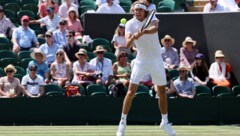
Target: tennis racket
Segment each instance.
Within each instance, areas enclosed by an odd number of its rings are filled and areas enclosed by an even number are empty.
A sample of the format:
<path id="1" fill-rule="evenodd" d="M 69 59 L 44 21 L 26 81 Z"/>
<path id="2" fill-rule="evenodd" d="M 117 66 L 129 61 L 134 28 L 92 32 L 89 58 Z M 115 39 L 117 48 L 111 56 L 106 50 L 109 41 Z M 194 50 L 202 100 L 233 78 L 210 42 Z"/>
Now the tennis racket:
<path id="1" fill-rule="evenodd" d="M 142 31 L 148 27 L 151 22 L 152 19 L 155 13 L 155 10 L 152 10 L 147 17 L 147 18 L 142 27 L 141 30 Z"/>

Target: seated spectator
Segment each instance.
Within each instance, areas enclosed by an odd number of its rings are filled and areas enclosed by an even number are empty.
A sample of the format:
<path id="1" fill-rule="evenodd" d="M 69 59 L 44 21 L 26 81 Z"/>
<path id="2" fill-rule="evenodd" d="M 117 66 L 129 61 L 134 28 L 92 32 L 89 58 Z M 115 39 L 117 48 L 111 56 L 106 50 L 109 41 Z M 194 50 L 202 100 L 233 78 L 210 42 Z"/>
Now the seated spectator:
<path id="1" fill-rule="evenodd" d="M 225 61 L 225 56 L 221 50 L 217 50 L 215 53 L 215 62 L 211 64 L 209 71 L 209 78 L 213 80 L 213 83 L 219 86 L 225 86 L 230 87 L 230 81 L 231 75 L 230 77 L 231 68 L 229 64 Z"/>
<path id="2" fill-rule="evenodd" d="M 180 48 L 180 64 L 183 65 L 188 66 L 186 67 L 190 68 L 195 59 L 196 54 L 197 56 L 198 51 L 199 50 L 195 48 L 196 42 L 194 39 L 193 41 L 191 37 L 186 37 L 185 41 L 183 41 L 182 45 L 184 46 Z"/>
<path id="3" fill-rule="evenodd" d="M 84 49 L 80 49 L 79 52 L 75 53 L 76 58 L 78 58 L 78 61 L 74 62 L 73 66 L 74 76 L 73 81 L 72 79 L 72 84 L 74 85 L 78 84 L 76 85 L 82 85 L 86 87 L 88 85 L 92 83 L 95 83 L 96 79 L 95 74 L 95 70 L 94 72 L 93 68 L 87 61 L 88 56 L 87 55 L 87 51 Z"/>
<path id="4" fill-rule="evenodd" d="M 42 44 L 39 48 L 43 53 L 46 57 L 46 63 L 50 66 L 53 61 L 54 63 L 55 59 L 55 55 L 58 49 L 59 49 L 58 45 L 56 45 L 53 41 L 53 36 L 52 32 L 47 31 L 45 34 L 46 43 Z"/>
<path id="5" fill-rule="evenodd" d="M 33 64 L 28 66 L 28 70 L 30 71 L 29 74 L 25 75 L 22 79 L 21 86 L 22 84 L 22 89 L 25 96 L 28 97 L 35 98 L 40 97 L 44 95 L 44 86 L 45 84 L 43 78 L 41 76 L 37 75 L 37 71 L 38 67 L 35 65 Z"/>
<path id="6" fill-rule="evenodd" d="M 53 35 L 54 43 L 58 45 L 60 49 L 61 47 L 67 43 L 67 33 L 66 24 L 66 20 L 62 19 L 61 19 L 58 24 L 58 29 L 53 32 Z"/>
<path id="7" fill-rule="evenodd" d="M 39 19 L 40 20 L 34 20 L 30 21 L 30 24 L 39 24 L 40 22 L 40 25 L 42 28 L 47 30 L 48 31 L 52 31 L 52 32 L 56 30 L 57 30 L 58 24 L 60 20 L 60 19 L 59 15 L 54 13 L 54 7 L 48 7 L 47 10 L 47 14 L 48 12 L 47 16 L 44 17 Z"/>
<path id="8" fill-rule="evenodd" d="M 107 3 L 103 4 L 97 9 L 96 13 L 125 13 L 125 12 L 122 7 L 118 4 L 114 3 L 113 0 L 107 0 Z"/>
<path id="9" fill-rule="evenodd" d="M 33 64 L 37 66 L 38 67 L 37 72 L 37 74 L 41 76 L 45 81 L 47 83 L 49 82 L 48 77 L 48 66 L 46 62 L 45 63 L 46 57 L 40 49 L 37 49 L 35 50 L 30 54 L 31 58 L 35 59 L 29 62 L 29 66 L 33 65 Z M 29 70 L 27 70 L 28 75 L 29 74 Z"/>
<path id="10" fill-rule="evenodd" d="M 6 74 L 6 76 L 0 78 L 0 99 L 1 97 L 4 98 L 13 98 L 17 97 L 20 92 L 20 83 L 19 79 L 18 79 L 12 76 L 14 76 L 14 75 L 17 71 L 13 65 L 9 64 L 8 66 L 4 68 L 4 70 Z"/>
<path id="11" fill-rule="evenodd" d="M 238 2 L 240 0 L 219 0 L 218 4 L 219 3 L 221 5 L 223 5 L 229 9 L 229 11 L 235 12 L 233 11 L 239 11 Z"/>
<path id="12" fill-rule="evenodd" d="M 116 80 L 116 84 L 120 84 L 120 83 L 124 85 L 126 87 L 128 87 L 130 79 L 131 71 L 130 63 L 127 62 L 127 60 L 128 54 L 125 52 L 120 52 L 117 57 L 117 63 L 116 61 L 113 65 L 113 70 L 114 76 Z"/>
<path id="13" fill-rule="evenodd" d="M 63 45 L 63 48 L 66 54 L 66 60 L 67 60 L 69 64 L 71 64 L 76 61 L 78 60 L 78 59 L 75 54 L 76 53 L 79 51 L 80 47 L 77 43 L 76 45 L 75 39 L 74 41 L 75 33 L 73 30 L 71 30 L 67 32 L 67 44 Z"/>
<path id="14" fill-rule="evenodd" d="M 75 5 L 75 4 L 70 1 L 72 0 L 66 0 L 66 2 L 62 3 L 60 7 L 59 8 L 59 12 L 58 12 L 61 17 L 65 19 L 67 16 L 67 12 L 65 11 L 69 11 L 70 8 L 76 9 L 75 10 L 78 16 L 78 11 L 77 13 L 78 9 L 77 5 Z"/>
<path id="15" fill-rule="evenodd" d="M 20 51 L 26 50 L 30 50 L 34 45 L 31 43 L 33 43 L 37 46 L 35 47 L 39 47 L 39 45 L 35 32 L 30 28 L 29 27 L 29 20 L 30 20 L 28 16 L 24 15 L 21 19 L 21 26 L 17 27 L 19 28 L 14 29 L 12 38 L 13 46 L 13 52 L 18 53 Z"/>
<path id="16" fill-rule="evenodd" d="M 55 56 L 55 61 L 51 64 L 50 71 L 52 77 L 53 83 L 54 84 L 56 84 L 62 87 L 64 87 L 66 85 L 70 85 L 70 65 L 66 62 L 65 57 L 65 53 L 63 49 L 58 49 Z"/>
<path id="17" fill-rule="evenodd" d="M 125 18 L 122 18 L 120 23 L 118 26 L 118 27 L 115 32 L 115 34 L 112 41 L 113 41 L 114 46 L 115 50 L 115 54 L 117 57 L 119 53 L 122 52 L 131 53 L 131 50 L 124 45 L 126 45 L 125 34 L 125 26 L 126 20 Z M 121 21 L 124 20 L 125 20 L 125 21 Z"/>
<path id="18" fill-rule="evenodd" d="M 77 10 L 76 9 L 71 7 L 68 11 L 67 14 L 68 12 L 66 20 L 67 22 L 67 29 L 69 30 L 73 30 L 75 33 L 76 38 L 78 36 L 82 36 L 83 30 L 83 28 L 81 22 L 78 18 Z"/>
<path id="19" fill-rule="evenodd" d="M 75 4 L 78 8 L 79 6 L 79 0 L 71 0 L 71 3 Z M 61 0 L 61 2 L 62 4 L 66 2 L 66 0 Z"/>
<path id="20" fill-rule="evenodd" d="M 112 65 L 112 61 L 109 59 L 104 57 L 104 53 L 107 51 L 101 46 L 97 46 L 95 51 L 94 52 L 97 56 L 97 57 L 91 60 L 90 61 L 90 65 L 94 66 L 93 67 L 93 70 L 97 72 L 97 74 L 100 78 L 97 79 L 96 82 L 98 84 L 106 85 L 107 86 L 111 84 L 112 82 L 113 76 Z"/>
<path id="21" fill-rule="evenodd" d="M 58 11 L 58 5 L 56 4 L 55 3 L 53 0 L 46 0 L 46 1 L 40 4 L 39 5 L 39 17 L 42 18 L 48 15 L 48 13 L 47 8 L 50 7 L 54 7 L 54 13 L 56 13 L 57 15 Z"/>
<path id="22" fill-rule="evenodd" d="M 153 0 L 145 0 L 147 1 L 148 11 L 150 11 L 155 10 L 156 12 L 156 6 L 153 2 Z"/>
<path id="23" fill-rule="evenodd" d="M 204 55 L 200 53 L 198 53 L 195 58 L 195 62 L 194 60 L 191 71 L 191 75 L 195 82 L 195 85 L 210 85 L 208 84 L 209 82 L 209 78 L 208 67 L 204 59 Z"/>
<path id="24" fill-rule="evenodd" d="M 5 13 L 3 8 L 0 4 L 0 25 L 1 23 L 0 28 L 0 37 L 10 37 L 11 39 L 12 35 L 13 28 L 15 28 L 15 24 L 14 26 L 10 19 L 5 16 Z"/>
<path id="25" fill-rule="evenodd" d="M 96 0 L 96 2 L 95 2 L 98 8 L 103 4 L 107 3 L 107 0 Z M 119 4 L 119 0 L 113 0 L 114 3 Z"/>
<path id="26" fill-rule="evenodd" d="M 226 12 L 231 10 L 229 9 L 223 5 L 218 3 L 218 0 L 209 0 L 209 4 L 208 2 L 204 7 L 203 13 L 204 11 L 204 13 L 215 12 Z"/>
<path id="27" fill-rule="evenodd" d="M 165 37 L 161 39 L 161 42 L 163 46 L 161 49 L 162 51 L 162 56 L 164 63 L 164 67 L 167 69 L 174 69 L 178 67 L 179 63 L 179 59 L 178 52 L 176 48 L 172 47 L 173 46 L 175 42 L 174 38 L 170 37 L 172 36 L 166 35 L 165 36 Z"/>
<path id="28" fill-rule="evenodd" d="M 180 65 L 178 69 L 179 71 L 179 77 L 175 80 L 174 81 L 174 86 L 176 90 L 177 95 L 180 97 L 185 98 L 194 98 L 194 97 L 196 93 L 196 91 L 193 79 L 188 77 L 188 70 L 187 66 L 181 65 Z"/>

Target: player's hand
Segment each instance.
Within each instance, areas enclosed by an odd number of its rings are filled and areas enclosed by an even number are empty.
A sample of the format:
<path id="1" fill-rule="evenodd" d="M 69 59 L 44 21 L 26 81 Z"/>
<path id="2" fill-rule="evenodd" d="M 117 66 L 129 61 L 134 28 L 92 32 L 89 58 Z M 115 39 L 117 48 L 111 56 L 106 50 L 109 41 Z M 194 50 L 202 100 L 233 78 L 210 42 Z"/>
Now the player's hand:
<path id="1" fill-rule="evenodd" d="M 138 30 L 138 32 L 134 34 L 133 38 L 134 36 L 134 39 L 138 40 L 144 33 L 142 32 L 144 31 Z"/>

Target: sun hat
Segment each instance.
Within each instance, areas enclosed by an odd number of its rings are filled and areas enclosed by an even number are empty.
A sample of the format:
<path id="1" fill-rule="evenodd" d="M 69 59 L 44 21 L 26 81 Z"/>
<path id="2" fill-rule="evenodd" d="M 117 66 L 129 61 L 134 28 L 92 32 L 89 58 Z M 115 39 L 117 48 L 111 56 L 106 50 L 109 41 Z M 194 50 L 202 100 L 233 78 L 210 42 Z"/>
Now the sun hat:
<path id="1" fill-rule="evenodd" d="M 99 45 L 95 48 L 97 49 L 93 51 L 94 53 L 101 52 L 106 52 L 106 51 L 103 46 Z"/>
<path id="2" fill-rule="evenodd" d="M 215 58 L 220 57 L 225 57 L 225 56 L 222 51 L 223 50 L 217 50 L 215 53 Z"/>
<path id="3" fill-rule="evenodd" d="M 192 38 L 188 36 L 189 37 L 186 37 L 182 44 L 185 48 L 186 43 L 193 43 L 193 47 L 194 46 L 196 45 L 196 41 L 192 39 Z"/>
<path id="4" fill-rule="evenodd" d="M 178 71 L 183 70 L 189 71 L 189 68 L 188 67 L 184 65 L 180 65 L 178 68 Z"/>
<path id="5" fill-rule="evenodd" d="M 164 38 L 161 39 L 161 42 L 164 46 L 166 42 L 165 40 L 170 40 L 171 44 L 171 46 L 174 45 L 175 41 L 176 40 L 169 35 L 165 35 Z"/>
<path id="6" fill-rule="evenodd" d="M 80 50 L 76 53 L 75 54 L 76 58 L 79 58 L 79 55 L 82 54 L 87 56 L 88 57 L 86 49 L 80 48 L 82 49 L 78 49 Z"/>
<path id="7" fill-rule="evenodd" d="M 8 65 L 8 66 L 4 68 L 5 74 L 7 70 L 10 69 L 14 71 L 15 74 L 17 71 L 13 65 L 11 64 Z"/>
<path id="8" fill-rule="evenodd" d="M 36 59 L 35 56 L 37 54 L 41 54 L 43 57 L 43 61 L 45 61 L 46 57 L 44 53 L 39 49 L 36 49 L 30 54 L 31 58 Z"/>

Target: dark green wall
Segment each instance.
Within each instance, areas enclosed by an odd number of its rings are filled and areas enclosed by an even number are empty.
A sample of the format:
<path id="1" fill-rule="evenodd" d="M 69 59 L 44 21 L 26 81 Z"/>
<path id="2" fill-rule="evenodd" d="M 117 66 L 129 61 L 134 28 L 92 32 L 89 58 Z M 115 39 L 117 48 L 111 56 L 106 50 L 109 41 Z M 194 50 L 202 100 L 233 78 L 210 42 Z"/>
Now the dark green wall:
<path id="1" fill-rule="evenodd" d="M 45 97 L 38 99 L 25 98 L 9 99 L 0 99 L 1 110 L 0 117 L 0 125 L 10 125 L 14 123 L 18 125 L 31 124 L 51 124 L 49 123 L 58 124 L 117 124 L 120 118 L 123 98 L 102 97 L 75 97 L 71 98 L 61 97 Z M 197 99 L 171 99 L 168 101 L 169 109 L 169 120 L 175 124 L 205 124 L 240 123 L 240 109 L 235 106 L 240 105 L 240 98 L 199 98 Z M 152 124 L 159 123 L 161 119 L 160 111 L 158 109 L 157 100 L 152 98 L 135 98 L 133 105 L 128 117 L 128 124 Z"/>

